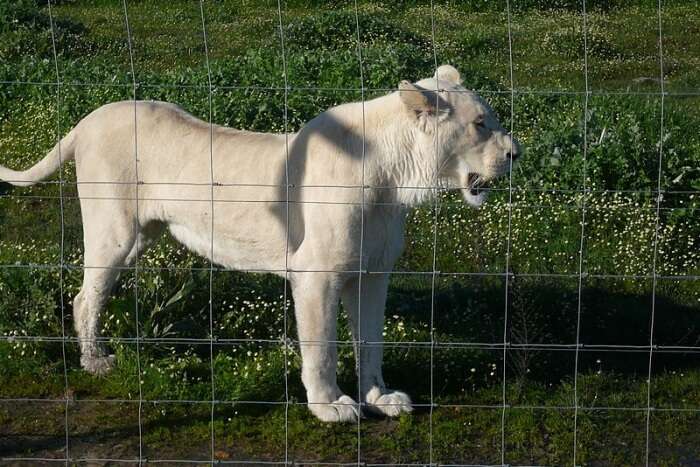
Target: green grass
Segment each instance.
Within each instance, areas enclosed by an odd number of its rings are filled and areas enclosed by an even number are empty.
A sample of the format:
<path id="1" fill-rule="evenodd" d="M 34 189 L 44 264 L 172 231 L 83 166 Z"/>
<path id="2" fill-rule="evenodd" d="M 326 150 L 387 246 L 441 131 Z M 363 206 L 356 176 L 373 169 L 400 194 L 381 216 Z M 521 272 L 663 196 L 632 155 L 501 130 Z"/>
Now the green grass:
<path id="1" fill-rule="evenodd" d="M 217 459 L 279 461 L 284 458 L 285 435 L 288 439 L 289 455 L 299 461 L 320 462 L 354 462 L 357 450 L 357 427 L 353 425 L 330 425 L 317 421 L 294 397 L 285 416 L 284 405 L 245 403 L 217 404 L 215 411 L 214 433 Z M 627 378 L 612 374 L 581 376 L 582 400 L 586 407 L 577 413 L 578 458 L 583 464 L 636 465 L 645 462 L 645 411 L 615 410 L 620 407 L 641 407 L 647 388 L 642 378 L 630 383 Z M 506 411 L 505 432 L 508 459 L 515 464 L 566 464 L 572 461 L 574 410 L 556 408 L 571 402 L 572 387 L 563 384 L 546 395 L 547 402 L 537 408 L 522 408 L 524 401 L 541 397 L 545 390 L 531 382 L 509 386 L 508 395 L 513 405 Z M 81 457 L 90 452 L 105 455 L 116 450 L 121 458 L 136 458 L 138 451 L 138 405 L 136 400 L 105 402 L 80 401 L 86 393 L 93 397 L 111 397 L 109 387 L 82 385 L 77 381 L 69 397 L 68 410 L 71 422 L 72 456 Z M 144 403 L 142 410 L 143 450 L 149 459 L 209 459 L 211 405 L 204 396 L 198 402 Z M 432 415 L 433 457 L 445 463 L 499 463 L 501 438 L 501 409 L 497 407 L 436 407 Z M 360 424 L 362 459 L 369 463 L 427 463 L 431 415 L 427 408 L 418 408 L 415 413 L 394 420 L 368 418 Z M 64 403 L 29 402 L 0 405 L 1 433 L 16 446 L 0 445 L 17 455 L 49 453 L 63 445 Z M 651 416 L 651 457 L 654 465 L 675 465 L 698 457 L 697 414 L 692 412 L 674 413 L 657 410 Z M 674 392 L 663 395 L 677 401 L 697 391 L 700 375 L 696 370 L 682 376 L 669 374 L 656 378 L 654 387 L 672 388 Z M 498 397 L 498 390 L 485 388 L 470 394 L 468 403 L 478 406 Z M 625 397 L 605 400 L 596 396 L 612 390 L 620 393 L 624 389 Z"/>
<path id="2" fill-rule="evenodd" d="M 386 346 L 385 375 L 390 386 L 405 390 L 421 405 L 434 400 L 438 405 L 395 420 L 365 419 L 360 426 L 361 459 L 368 463 L 423 463 L 432 462 L 488 464 L 501 462 L 501 430 L 505 436 L 505 461 L 511 464 L 572 464 L 575 383 L 581 409 L 576 413 L 578 465 L 637 465 L 645 463 L 647 390 L 651 401 L 649 457 L 652 465 L 692 464 L 700 459 L 697 430 L 700 380 L 697 353 L 654 353 L 651 386 L 646 383 L 649 361 L 648 346 L 652 305 L 655 313 L 654 344 L 662 346 L 696 346 L 700 341 L 700 294 L 699 277 L 700 99 L 700 42 L 689 40 L 700 31 L 699 2 L 664 1 L 662 16 L 664 57 L 663 148 L 658 245 L 654 247 L 661 116 L 656 2 L 587 2 L 588 96 L 586 120 L 583 20 L 578 1 L 512 1 L 513 83 L 510 78 L 508 23 L 503 2 L 434 2 L 435 40 L 433 45 L 430 1 L 359 1 L 364 83 L 360 82 L 353 2 L 287 1 L 283 9 L 290 128 L 295 129 L 329 106 L 360 98 L 361 83 L 371 96 L 385 93 L 400 81 L 432 75 L 434 56 L 461 69 L 467 86 L 479 90 L 527 148 L 514 174 L 512 206 L 502 183 L 483 210 L 471 210 L 451 193 L 440 198 L 434 296 L 430 274 L 400 274 L 391 279 L 385 340 L 412 345 Z M 113 374 L 97 379 L 80 370 L 76 343 L 23 341 L 22 336 L 72 336 L 71 301 L 80 287 L 82 256 L 80 215 L 75 185 L 64 186 L 64 289 L 57 269 L 38 267 L 60 263 L 61 216 L 58 185 L 48 184 L 15 191 L 0 184 L 0 266 L 0 288 L 0 438 L 0 457 L 63 457 L 65 406 L 68 410 L 71 457 L 137 457 L 139 380 L 145 400 L 195 400 L 142 405 L 144 453 L 149 459 L 210 459 L 210 346 L 175 341 L 140 346 L 140 376 L 135 346 L 118 338 L 135 337 L 134 274 L 125 272 L 104 314 L 102 328 L 119 360 Z M 290 458 L 299 461 L 356 462 L 357 426 L 320 424 L 306 411 L 296 348 L 286 355 L 277 341 L 284 335 L 284 282 L 268 276 L 216 271 L 213 278 L 215 335 L 222 339 L 258 339 L 272 342 L 214 346 L 213 370 L 217 403 L 214 414 L 215 452 L 220 460 L 284 460 L 286 433 Z M 131 65 L 121 2 L 101 0 L 58 2 L 53 8 L 61 89 L 56 95 L 56 73 L 47 7 L 24 0 L 0 6 L 0 164 L 16 167 L 30 166 L 54 144 L 58 122 L 62 133 L 99 105 L 132 97 Z M 263 131 L 283 131 L 284 98 L 277 2 L 204 2 L 213 85 L 212 116 L 217 123 Z M 139 98 L 168 100 L 208 119 L 208 82 L 198 2 L 127 2 Z M 209 277 L 206 263 L 166 238 L 143 258 L 139 282 L 140 333 L 144 337 L 209 339 Z M 408 220 L 407 249 L 397 268 L 402 271 L 433 271 L 433 207 L 412 210 Z M 502 277 L 470 274 L 504 272 L 510 248 L 507 340 L 518 345 L 558 344 L 560 350 L 509 348 L 461 346 L 455 343 L 500 343 L 503 339 L 506 285 Z M 357 388 L 351 347 L 340 345 L 339 381 L 350 395 Z M 578 275 L 582 205 L 586 212 L 580 304 Z M 576 323 L 581 312 L 579 372 L 574 375 Z M 285 413 L 284 358 L 288 358 L 290 409 Z M 629 352 L 602 352 L 591 345 L 629 345 Z M 436 346 L 432 355 L 428 343 L 433 305 Z M 64 399 L 70 402 L 16 402 L 13 398 Z M 68 163 L 62 177 L 74 182 L 73 167 Z M 504 372 L 507 410 L 501 409 Z M 349 339 L 343 315 L 340 339 Z M 515 91 L 511 123 L 511 86 Z"/>

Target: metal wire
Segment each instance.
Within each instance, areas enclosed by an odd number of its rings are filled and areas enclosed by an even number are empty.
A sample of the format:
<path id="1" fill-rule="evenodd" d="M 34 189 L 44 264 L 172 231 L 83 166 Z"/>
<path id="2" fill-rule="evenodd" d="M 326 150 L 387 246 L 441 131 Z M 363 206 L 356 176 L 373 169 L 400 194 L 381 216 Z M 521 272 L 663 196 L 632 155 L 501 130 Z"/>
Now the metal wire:
<path id="1" fill-rule="evenodd" d="M 283 294 L 284 308 L 283 324 L 284 354 L 284 375 L 285 397 L 285 462 L 289 462 L 289 407 L 290 403 L 288 378 L 289 372 L 288 364 L 289 356 L 289 340 L 287 335 L 288 329 L 288 291 L 289 271 L 290 215 L 290 187 L 289 151 L 288 116 L 288 77 L 282 11 L 282 0 L 277 0 L 278 23 L 280 38 L 280 46 L 283 69 L 284 89 L 284 127 L 285 149 L 285 239 L 285 281 Z"/>
<path id="2" fill-rule="evenodd" d="M 362 88 L 339 87 L 290 86 L 286 87 L 274 86 L 244 86 L 216 84 L 213 89 L 218 90 L 257 91 L 277 91 L 300 92 L 355 93 L 361 92 Z M 541 95 L 564 96 L 577 96 L 584 95 L 586 91 L 555 89 L 541 90 L 524 88 L 493 89 L 479 88 L 472 90 L 445 90 L 446 92 L 459 93 L 469 93 L 473 92 L 486 95 L 509 95 L 513 92 L 517 95 Z M 591 89 L 590 94 L 594 96 L 631 96 L 652 97 L 661 95 L 661 91 L 643 91 L 621 90 Z M 203 84 L 153 83 L 139 82 L 140 88 L 191 89 L 207 90 L 208 86 Z M 70 87 L 131 87 L 131 83 L 64 81 L 60 85 Z M 0 85 L 7 85 L 57 86 L 58 82 L 46 81 L 16 80 L 0 80 Z M 700 91 L 693 89 L 664 91 L 664 95 L 671 97 L 695 97 L 700 96 Z M 394 92 L 396 88 L 380 87 L 370 88 L 366 87 L 365 92 L 370 93 L 379 93 Z"/>
<path id="3" fill-rule="evenodd" d="M 662 345 L 607 344 L 585 343 L 527 343 L 521 344 L 508 342 L 505 347 L 510 350 L 602 352 L 611 353 L 619 352 L 624 353 L 648 353 L 653 347 L 654 353 L 689 354 L 700 354 L 700 346 Z M 429 341 L 373 341 L 349 339 L 345 340 L 326 340 L 322 341 L 310 340 L 288 339 L 288 345 L 320 345 L 331 344 L 352 347 L 361 343 L 364 347 L 383 346 L 388 348 L 407 349 L 411 348 L 460 349 L 499 350 L 503 349 L 503 342 L 470 342 L 452 341 L 449 337 L 444 340 L 436 339 Z M 210 345 L 210 339 L 194 338 L 180 338 L 174 337 L 160 338 L 117 336 L 102 336 L 89 340 L 93 342 L 124 344 L 195 345 Z M 9 336 L 0 336 L 0 341 L 11 342 L 24 342 L 49 343 L 54 342 L 81 343 L 83 339 L 76 337 L 40 336 L 13 335 Z M 278 346 L 281 340 L 273 338 L 215 338 L 212 344 L 216 346 L 231 346 L 247 344 L 270 345 Z"/>
<path id="4" fill-rule="evenodd" d="M 433 192 L 434 199 L 433 210 L 432 266 L 431 285 L 430 320 L 430 402 L 429 425 L 429 463 L 433 465 L 434 449 L 433 443 L 434 437 L 433 433 L 434 413 L 433 409 L 434 403 L 434 361 L 435 339 L 435 291 L 437 272 L 437 253 L 438 221 L 440 202 L 438 191 Z M 431 39 L 436 82 L 435 97 L 435 105 L 436 109 L 434 118 L 435 122 L 435 171 L 433 185 L 439 185 L 438 176 L 440 165 L 439 120 L 440 109 L 439 108 L 440 100 L 439 96 L 440 88 L 439 81 L 434 8 L 434 1 L 430 0 L 430 9 Z"/>
<path id="5" fill-rule="evenodd" d="M 575 406 L 569 405 L 519 404 L 480 404 L 458 403 L 414 403 L 413 407 L 426 409 L 435 408 L 464 409 L 473 409 L 501 411 L 505 409 L 515 410 L 544 411 L 554 411 L 559 412 L 576 410 Z M 649 409 L 643 404 L 637 407 L 600 405 L 596 406 L 579 405 L 577 410 L 589 412 L 629 412 L 646 414 Z M 219 405 L 242 406 L 287 406 L 287 401 L 223 400 L 216 400 L 215 403 Z M 196 400 L 178 399 L 174 400 L 162 399 L 143 399 L 140 403 L 155 405 L 198 405 L 207 406 L 211 404 L 210 400 Z M 111 399 L 80 399 L 70 402 L 74 404 L 111 404 L 140 404 L 138 399 L 127 399 L 113 398 Z M 0 399 L 0 403 L 14 404 L 20 402 L 43 404 L 62 404 L 65 399 L 16 398 Z M 675 413 L 700 414 L 700 407 L 651 407 L 652 411 L 662 413 Z M 312 403 L 291 400 L 288 405 L 307 407 L 315 405 L 327 405 L 327 403 Z M 338 403 L 333 404 L 357 407 L 356 402 Z M 381 405 L 389 407 L 401 404 L 386 403 Z"/>
<path id="6" fill-rule="evenodd" d="M 667 212 L 679 210 L 692 211 L 700 210 L 700 206 L 689 206 L 659 207 L 651 205 L 645 206 L 633 206 L 621 205 L 588 207 L 589 211 L 615 211 L 619 210 L 636 211 L 654 211 L 658 210 Z M 547 209 L 580 210 L 582 205 L 561 203 L 553 204 L 533 204 L 517 201 L 512 203 L 506 203 L 505 207 L 515 207 L 521 209 Z M 311 205 L 361 206 L 362 202 L 347 202 L 312 200 L 290 200 L 288 204 Z M 281 204 L 288 202 L 285 200 L 262 200 L 242 199 L 238 200 L 222 199 L 217 199 L 216 203 L 266 204 Z M 208 199 L 138 197 L 139 201 L 158 201 L 183 203 L 187 202 L 200 203 L 204 202 L 209 203 Z M 70 196 L 64 195 L 63 200 L 118 200 L 135 201 L 137 197 L 118 197 Z M 59 199 L 61 196 L 45 195 L 4 195 L 0 194 L 0 198 L 9 198 L 42 200 Z M 365 206 L 382 206 L 411 207 L 405 203 L 395 202 L 366 201 Z M 458 201 L 444 200 L 441 205 L 462 207 L 466 209 L 463 202 Z"/>
<path id="7" fill-rule="evenodd" d="M 214 185 L 218 187 L 229 187 L 246 188 L 250 187 L 269 188 L 294 188 L 298 189 L 309 188 L 384 190 L 421 190 L 445 192 L 454 190 L 469 189 L 469 186 L 446 186 L 441 184 L 416 186 L 406 185 L 373 185 L 351 184 L 286 184 L 222 182 L 215 181 Z M 615 195 L 621 194 L 655 196 L 659 193 L 669 195 L 700 195 L 700 190 L 691 190 L 647 189 L 633 190 L 574 188 L 565 189 L 538 187 L 523 187 L 513 186 L 512 188 L 506 187 L 502 188 L 494 187 L 488 189 L 489 193 L 507 192 L 553 194 L 564 193 L 564 194 Z M 31 182 L 37 186 L 44 185 L 56 185 L 61 184 L 65 186 L 94 185 L 103 185 L 176 186 L 209 187 L 212 183 L 175 181 L 124 181 L 116 180 L 112 181 L 100 180 L 65 180 L 61 182 L 57 180 L 45 180 L 7 179 L 3 182 L 14 183 L 24 183 Z M 184 197 L 185 201 L 190 200 Z"/>
<path id="8" fill-rule="evenodd" d="M 509 310 L 509 280 L 511 249 L 512 219 L 512 208 L 513 204 L 512 193 L 513 160 L 511 156 L 509 160 L 510 168 L 508 176 L 508 208 L 505 265 L 504 320 L 503 327 L 503 341 L 502 400 L 501 423 L 501 464 L 506 465 L 506 438 L 505 433 L 507 402 L 506 397 L 508 332 Z M 510 134 L 512 138 L 514 132 L 515 110 L 515 95 L 514 91 L 515 87 L 513 61 L 513 41 L 511 11 L 510 0 L 506 0 L 509 61 L 510 84 L 511 88 L 510 101 Z M 510 146 L 511 155 L 513 151 L 512 139 L 511 138 Z"/>
<path id="9" fill-rule="evenodd" d="M 261 273 L 282 274 L 286 272 L 307 273 L 335 273 L 356 274 L 361 272 L 365 274 L 381 274 L 405 276 L 419 276 L 436 274 L 445 277 L 502 277 L 511 279 L 520 278 L 552 278 L 557 279 L 578 278 L 578 273 L 524 273 L 448 271 L 410 271 L 395 270 L 391 271 L 355 270 L 332 270 L 270 269 L 234 269 L 222 267 L 216 267 L 215 272 L 250 273 Z M 584 278 L 595 280 L 609 279 L 616 280 L 649 280 L 653 279 L 671 281 L 691 281 L 700 280 L 700 275 L 619 274 L 589 273 L 583 272 Z M 135 271 L 135 266 L 109 266 L 57 264 L 38 264 L 32 263 L 20 264 L 1 264 L 0 269 L 23 269 L 54 270 L 64 269 L 77 271 L 85 269 L 111 269 L 123 271 Z M 162 267 L 141 266 L 139 270 L 152 272 L 167 271 L 208 271 L 209 267 L 180 267 L 176 266 Z"/>
<path id="10" fill-rule="evenodd" d="M 210 207 L 211 211 L 210 224 L 211 231 L 210 236 L 209 287 L 209 304 L 210 371 L 211 393 L 210 424 L 210 459 L 213 465 L 215 459 L 215 426 L 214 422 L 215 404 L 215 382 L 214 359 L 213 294 L 214 257 L 215 202 L 214 189 L 215 185 L 214 172 L 213 141 L 213 118 L 212 89 L 212 78 L 209 57 L 209 52 L 203 0 L 199 0 L 199 7 L 201 19 L 203 42 L 205 54 L 208 84 L 209 138 L 210 165 L 211 203 Z"/>
<path id="11" fill-rule="evenodd" d="M 615 195 L 643 195 L 656 198 L 659 194 L 666 195 L 687 195 L 690 200 L 700 195 L 700 190 L 677 190 L 655 189 L 633 190 L 598 189 L 571 189 L 524 187 L 503 188 L 493 187 L 487 191 L 494 193 L 505 192 L 514 192 L 527 194 L 553 195 L 558 194 Z M 388 185 L 369 185 L 347 184 L 322 185 L 316 184 L 266 184 L 244 183 L 227 183 L 214 181 L 214 185 L 220 187 L 251 188 L 294 188 L 299 189 L 310 188 L 314 189 L 325 188 L 331 189 L 382 190 L 421 190 L 445 192 L 472 188 L 467 186 L 445 186 L 437 184 L 432 186 Z M 22 179 L 9 179 L 4 181 L 10 183 L 22 183 L 31 182 L 38 186 L 47 185 L 77 186 L 82 185 L 112 185 L 116 186 L 131 185 L 208 187 L 211 183 L 173 181 L 169 182 L 157 182 L 141 181 L 137 182 L 123 181 L 101 181 L 79 180 L 69 181 L 43 180 L 37 181 Z M 197 198 L 176 198 L 177 201 L 210 201 Z M 22 198 L 24 195 L 7 193 L 0 196 Z M 235 201 L 224 198 L 217 198 L 216 202 Z M 51 195 L 31 195 L 35 197 L 51 198 Z M 152 200 L 168 200 L 168 198 L 161 198 L 157 197 Z M 131 199 L 107 197 L 103 199 Z M 285 200 L 264 202 L 284 202 Z M 78 199 L 73 196 L 68 199 Z"/>
<path id="12" fill-rule="evenodd" d="M 362 415 L 361 411 L 364 403 L 362 389 L 362 350 L 363 345 L 362 332 L 362 282 L 364 265 L 363 260 L 364 256 L 365 218 L 366 201 L 365 196 L 365 184 L 366 129 L 365 108 L 364 64 L 362 57 L 362 48 L 359 16 L 357 0 L 354 0 L 354 9 L 356 28 L 357 51 L 361 89 L 362 122 L 361 175 L 361 183 L 362 187 L 361 198 L 361 209 L 360 213 L 361 223 L 359 244 L 358 279 L 357 331 L 357 340 L 359 341 L 355 347 L 357 353 L 356 357 L 357 361 L 357 401 L 358 405 L 357 412 L 357 466 L 360 467 L 362 462 L 362 450 L 361 425 Z"/>
<path id="13" fill-rule="evenodd" d="M 60 84 L 56 88 L 56 134 L 58 150 L 59 164 L 59 194 L 60 224 L 61 228 L 60 239 L 60 258 L 59 281 L 60 298 L 59 299 L 61 318 L 61 332 L 62 336 L 61 349 L 61 353 L 63 362 L 64 394 L 65 401 L 64 408 L 65 454 L 67 458 L 70 452 L 69 435 L 69 395 L 68 368 L 66 356 L 65 304 L 64 301 L 64 276 L 65 248 L 65 214 L 63 192 L 63 160 L 61 148 L 61 88 Z M 51 0 L 47 0 L 48 12 L 51 36 L 52 50 L 54 60 L 57 83 L 60 83 L 61 79 L 59 69 L 53 16 L 51 6 Z M 65 464 L 68 465 L 67 459 Z"/>
<path id="14" fill-rule="evenodd" d="M 138 287 L 139 281 L 139 258 L 140 254 L 139 233 L 137 230 L 135 237 L 135 245 L 136 251 L 134 263 L 134 272 L 135 276 L 134 287 L 135 305 L 134 303 L 135 319 L 137 370 L 138 392 L 139 397 L 138 414 L 139 454 L 139 465 L 142 464 L 141 460 L 143 457 L 143 443 L 142 402 L 143 397 L 141 359 L 139 338 L 140 338 L 139 293 Z M 134 110 L 134 174 L 136 182 L 135 189 L 135 203 L 137 224 L 140 223 L 139 195 L 138 145 L 137 105 L 138 89 L 138 85 L 134 65 L 134 55 L 132 45 L 132 38 L 128 15 L 127 0 L 122 0 L 130 63 L 130 67 L 132 78 Z M 138 226 L 133 227 L 138 230 Z"/>
<path id="15" fill-rule="evenodd" d="M 578 442 L 578 407 L 579 403 L 578 384 L 579 362 L 579 349 L 581 326 L 581 320 L 583 296 L 583 286 L 584 276 L 583 272 L 584 258 L 586 211 L 586 200 L 584 196 L 582 201 L 579 251 L 577 316 L 576 329 L 576 349 L 574 367 L 574 407 L 575 405 L 573 428 L 573 465 L 577 466 Z M 583 118 L 583 154 L 582 185 L 585 192 L 587 185 L 587 164 L 588 142 L 588 130 L 587 126 L 588 116 L 589 93 L 588 60 L 588 30 L 586 6 L 586 0 L 582 0 L 582 20 L 584 48 L 584 54 L 583 58 L 584 66 L 585 94 Z"/>
<path id="16" fill-rule="evenodd" d="M 288 463 L 271 461 L 248 460 L 244 461 L 233 461 L 217 460 L 217 464 L 230 465 L 268 465 L 314 466 L 352 466 L 356 463 L 324 462 L 315 462 L 297 461 Z M 367 467 L 415 467 L 424 466 L 435 467 L 505 467 L 501 464 L 425 464 L 395 463 L 387 464 L 366 463 L 362 464 Z M 111 462 L 120 463 L 133 463 L 137 461 L 136 459 L 120 459 L 78 458 L 67 460 L 72 462 L 97 463 Z M 194 460 L 173 460 L 169 459 L 155 460 L 143 459 L 143 464 L 154 463 L 152 464 L 167 463 L 204 464 L 208 464 L 210 461 Z M 7 458 L 8 461 L 27 461 L 27 460 L 40 462 L 64 462 L 66 459 L 44 458 Z M 542 465 L 526 465 L 514 464 L 506 467 L 542 467 Z"/>
<path id="17" fill-rule="evenodd" d="M 658 194 L 656 202 L 656 212 L 654 230 L 653 257 L 652 258 L 652 271 L 653 275 L 651 297 L 652 295 L 651 307 L 649 345 L 649 356 L 647 386 L 647 404 L 645 434 L 645 463 L 647 467 L 649 466 L 650 447 L 650 436 L 651 412 L 652 370 L 654 347 L 654 329 L 655 321 L 657 281 L 656 274 L 658 255 L 659 234 L 661 218 L 660 215 L 660 206 L 662 199 L 660 192 L 662 181 L 664 146 L 664 106 L 665 102 L 663 93 L 665 76 L 664 69 L 664 60 L 662 22 L 662 1 L 658 0 L 657 10 L 658 20 L 658 41 L 659 63 L 661 98 L 660 96 L 660 128 L 658 152 L 658 167 L 657 190 Z"/>

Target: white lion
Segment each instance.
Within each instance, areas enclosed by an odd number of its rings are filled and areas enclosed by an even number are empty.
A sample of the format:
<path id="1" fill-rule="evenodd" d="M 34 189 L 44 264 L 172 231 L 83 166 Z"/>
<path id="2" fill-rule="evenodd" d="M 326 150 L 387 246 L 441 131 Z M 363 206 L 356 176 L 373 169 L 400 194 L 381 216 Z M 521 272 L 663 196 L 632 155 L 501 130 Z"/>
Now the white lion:
<path id="1" fill-rule="evenodd" d="M 293 135 L 256 133 L 207 124 L 168 103 L 127 101 L 105 105 L 84 118 L 38 164 L 22 172 L 0 167 L 0 178 L 19 186 L 31 185 L 55 172 L 62 161 L 75 160 L 84 232 L 84 281 L 73 303 L 75 323 L 81 349 L 81 365 L 88 371 L 99 375 L 109 370 L 114 359 L 97 340 L 101 312 L 122 267 L 129 266 L 167 227 L 175 238 L 192 250 L 228 269 L 274 273 L 288 278 L 292 288 L 302 360 L 302 377 L 311 411 L 323 421 L 353 421 L 360 415 L 357 403 L 338 388 L 336 334 L 338 304 L 341 299 L 350 319 L 358 364 L 363 407 L 391 416 L 413 410 L 407 394 L 386 388 L 382 374 L 382 330 L 389 275 L 402 250 L 407 208 L 435 198 L 435 186 L 460 187 L 467 202 L 478 207 L 484 200 L 487 182 L 508 172 L 521 149 L 502 127 L 486 102 L 462 86 L 459 72 L 447 64 L 438 69 L 435 77 L 416 82 L 401 81 L 398 91 L 369 101 L 344 104 L 325 111 Z"/>

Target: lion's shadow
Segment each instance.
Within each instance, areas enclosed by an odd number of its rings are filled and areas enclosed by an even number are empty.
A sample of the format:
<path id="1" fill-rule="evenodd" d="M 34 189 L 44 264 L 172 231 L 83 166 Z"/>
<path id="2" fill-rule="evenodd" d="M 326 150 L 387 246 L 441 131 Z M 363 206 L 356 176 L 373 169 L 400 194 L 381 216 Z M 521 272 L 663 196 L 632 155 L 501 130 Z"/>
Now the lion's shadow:
<path id="1" fill-rule="evenodd" d="M 395 339 L 397 328 L 423 330 L 420 334 L 406 335 L 405 342 L 388 343 L 385 352 L 385 378 L 391 384 L 421 394 L 429 394 L 431 379 L 445 397 L 457 396 L 467 386 L 473 388 L 489 386 L 501 377 L 504 363 L 503 341 L 508 343 L 505 359 L 506 377 L 513 381 L 524 379 L 547 384 L 573 378 L 577 342 L 581 344 L 578 354 L 578 372 L 582 374 L 599 371 L 646 376 L 648 372 L 652 301 L 651 287 L 635 291 L 613 290 L 596 283 L 581 288 L 579 327 L 579 293 L 575 279 L 563 284 L 558 279 L 536 278 L 517 278 L 508 285 L 507 325 L 505 282 L 501 279 L 450 279 L 436 281 L 434 293 L 430 281 L 395 280 L 390 290 L 387 308 L 387 340 Z M 680 355 L 671 346 L 697 346 L 700 342 L 700 309 L 677 301 L 673 290 L 657 291 L 654 306 L 654 372 L 699 366 L 700 361 Z M 432 319 L 434 326 L 434 345 L 429 345 L 429 325 Z M 424 344 L 410 344 L 417 340 Z"/>

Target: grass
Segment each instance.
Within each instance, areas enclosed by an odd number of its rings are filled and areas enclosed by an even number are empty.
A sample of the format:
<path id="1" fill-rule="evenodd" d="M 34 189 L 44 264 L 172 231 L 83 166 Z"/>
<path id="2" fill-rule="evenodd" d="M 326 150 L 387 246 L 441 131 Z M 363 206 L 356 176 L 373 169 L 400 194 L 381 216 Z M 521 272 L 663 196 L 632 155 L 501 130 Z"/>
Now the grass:
<path id="1" fill-rule="evenodd" d="M 279 405 L 247 403 L 229 403 L 216 405 L 214 429 L 216 457 L 221 460 L 278 461 L 284 458 L 285 434 L 288 438 L 290 457 L 307 462 L 354 462 L 357 449 L 357 427 L 352 425 L 330 425 L 319 422 L 293 400 L 286 417 L 289 431 L 285 432 L 285 409 Z M 611 465 L 637 465 L 645 461 L 645 411 L 632 412 L 615 408 L 639 404 L 646 393 L 646 384 L 641 379 L 631 383 L 624 377 L 607 374 L 580 377 L 586 408 L 578 412 L 578 457 L 584 463 Z M 109 397 L 109 391 L 76 383 L 67 407 L 70 416 L 71 454 L 76 457 L 96 457 L 117 451 L 119 458 L 130 459 L 138 456 L 138 401 L 93 402 L 81 400 L 85 395 Z M 545 396 L 549 402 L 537 408 L 520 408 L 517 403 L 506 411 L 505 436 L 509 459 L 515 464 L 566 464 L 572 462 L 573 409 L 557 409 L 555 404 L 571 400 L 571 386 L 562 385 Z M 150 459 L 175 459 L 208 460 L 210 455 L 210 405 L 204 397 L 198 402 L 143 403 L 142 416 L 144 454 Z M 434 457 L 446 463 L 499 463 L 502 409 L 475 407 L 437 407 L 432 416 Z M 361 424 L 362 460 L 369 463 L 428 463 L 431 417 L 427 408 L 419 408 L 415 413 L 394 419 L 367 419 Z M 64 402 L 28 402 L 0 407 L 5 450 L 16 455 L 50 455 L 63 446 Z M 651 459 L 653 465 L 677 465 L 697 458 L 696 412 L 674 413 L 656 410 L 651 419 Z M 683 397 L 697 390 L 699 373 L 695 371 L 688 374 L 658 376 L 655 385 L 677 389 L 668 397 Z M 531 383 L 519 386 L 518 391 L 523 399 L 542 397 L 543 389 Z M 474 402 L 492 400 L 497 390 L 482 389 L 471 394 Z M 626 399 L 596 400 L 596 394 L 625 389 Z M 509 391 L 509 397 L 518 401 L 518 396 Z"/>
<path id="2" fill-rule="evenodd" d="M 663 136 L 658 54 L 658 17 L 655 2 L 587 2 L 588 112 L 585 116 L 583 25 L 579 2 L 512 1 L 513 84 L 510 79 L 508 23 L 504 3 L 466 0 L 434 3 L 437 60 L 458 66 L 468 86 L 479 90 L 525 145 L 526 156 L 513 175 L 513 201 L 509 209 L 506 183 L 499 186 L 484 210 L 472 211 L 451 194 L 442 195 L 438 216 L 435 298 L 430 274 L 400 274 L 392 277 L 385 330 L 386 346 L 385 375 L 389 385 L 408 391 L 419 406 L 414 414 L 393 420 L 369 418 L 360 423 L 360 460 L 370 463 L 500 464 L 502 430 L 507 464 L 572 464 L 575 383 L 579 397 L 576 424 L 578 465 L 637 465 L 645 463 L 647 390 L 650 400 L 650 465 L 691 465 L 700 459 L 697 419 L 700 406 L 700 369 L 695 352 L 655 352 L 648 384 L 651 311 L 655 312 L 654 343 L 660 346 L 697 346 L 700 341 L 700 272 L 698 198 L 700 179 L 699 43 L 690 40 L 700 29 L 698 2 L 664 1 L 662 13 L 664 64 Z M 164 340 L 140 345 L 140 375 L 134 343 L 119 339 L 135 337 L 134 274 L 126 270 L 101 322 L 119 361 L 115 371 L 99 379 L 80 371 L 75 342 L 26 340 L 22 336 L 72 336 L 71 302 L 81 283 L 82 233 L 72 165 L 64 169 L 64 284 L 59 286 L 59 270 L 45 266 L 61 263 L 61 214 L 56 183 L 16 191 L 0 184 L 0 448 L 0 457 L 64 457 L 66 407 L 72 458 L 136 458 L 139 451 L 139 380 L 145 401 L 141 415 L 144 455 L 151 459 L 210 459 L 212 369 L 218 403 L 214 411 L 215 457 L 230 461 L 283 461 L 286 453 L 294 461 L 356 462 L 358 446 L 357 426 L 320 424 L 306 411 L 296 348 L 286 355 L 278 341 L 284 334 L 284 283 L 273 277 L 218 271 L 213 275 L 215 336 L 221 339 L 259 339 L 258 343 L 216 345 L 211 368 L 208 346 L 173 338 L 209 339 L 209 266 L 166 238 L 143 258 L 139 280 L 140 335 Z M 61 89 L 56 95 L 56 73 L 47 7 L 20 0 L 0 9 L 0 150 L 3 165 L 26 168 L 55 144 L 57 123 L 63 132 L 101 104 L 132 97 L 131 65 L 121 2 L 64 1 L 52 6 Z M 296 128 L 331 105 L 361 98 L 356 89 L 364 84 L 370 96 L 385 93 L 401 80 L 431 75 L 434 64 L 430 2 L 359 1 L 364 83 L 360 83 L 353 3 L 288 1 L 283 7 L 290 128 Z M 283 83 L 277 2 L 204 2 L 213 85 L 212 114 L 215 122 L 264 132 L 284 129 Z M 127 3 L 139 97 L 172 101 L 205 120 L 208 116 L 208 83 L 198 2 L 160 1 Z M 433 271 L 433 208 L 425 205 L 409 214 L 406 251 L 397 268 L 405 273 Z M 339 384 L 352 394 L 356 385 L 351 347 L 340 345 Z M 663 144 L 658 244 L 654 246 L 660 140 Z M 509 351 L 493 345 L 465 347 L 458 343 L 502 343 L 507 294 Z M 586 208 L 580 306 L 578 270 L 582 206 Z M 289 361 L 289 412 L 285 412 L 284 358 Z M 577 319 L 581 315 L 578 373 L 574 374 Z M 508 247 L 513 278 L 506 284 L 502 276 Z M 437 346 L 429 350 L 432 305 Z M 627 345 L 625 352 L 606 352 L 601 345 Z M 349 339 L 343 315 L 340 339 Z M 500 408 L 504 386 L 508 410 Z M 512 123 L 510 86 L 515 88 Z"/>

